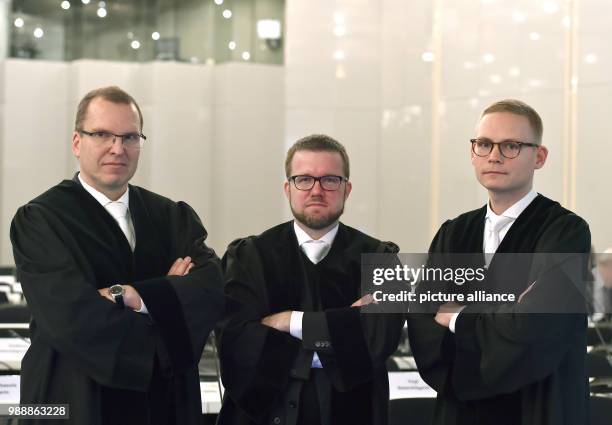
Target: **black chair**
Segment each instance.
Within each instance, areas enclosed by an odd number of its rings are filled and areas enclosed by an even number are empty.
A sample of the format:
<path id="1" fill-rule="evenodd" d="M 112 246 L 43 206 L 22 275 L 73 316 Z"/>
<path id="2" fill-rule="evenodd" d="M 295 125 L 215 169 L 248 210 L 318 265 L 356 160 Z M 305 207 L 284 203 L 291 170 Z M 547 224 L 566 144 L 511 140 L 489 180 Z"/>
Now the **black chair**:
<path id="1" fill-rule="evenodd" d="M 612 398 L 604 396 L 590 396 L 590 425 L 610 425 L 612 422 Z"/>
<path id="2" fill-rule="evenodd" d="M 430 425 L 433 417 L 435 404 L 435 398 L 405 398 L 403 399 L 396 399 L 390 400 L 389 409 L 389 425 Z"/>

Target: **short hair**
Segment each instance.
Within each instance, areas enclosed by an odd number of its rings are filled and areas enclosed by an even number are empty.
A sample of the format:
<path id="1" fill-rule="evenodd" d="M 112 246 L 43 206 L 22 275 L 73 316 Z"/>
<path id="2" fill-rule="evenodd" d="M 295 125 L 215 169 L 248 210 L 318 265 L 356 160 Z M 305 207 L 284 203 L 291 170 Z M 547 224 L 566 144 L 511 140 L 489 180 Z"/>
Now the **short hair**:
<path id="1" fill-rule="evenodd" d="M 292 160 L 296 152 L 301 151 L 328 152 L 334 152 L 340 154 L 343 162 L 343 169 L 344 177 L 349 178 L 350 170 L 349 158 L 345 147 L 338 141 L 326 135 L 320 134 L 314 134 L 302 138 L 295 142 L 288 151 L 285 162 L 285 170 L 287 178 L 291 177 L 291 166 Z"/>
<path id="2" fill-rule="evenodd" d="M 535 136 L 535 143 L 541 144 L 543 133 L 543 125 L 542 120 L 538 113 L 529 105 L 519 100 L 513 99 L 505 99 L 494 103 L 486 108 L 481 115 L 481 119 L 487 114 L 499 112 L 506 112 L 526 117 L 527 118 Z"/>
<path id="3" fill-rule="evenodd" d="M 78 105 L 75 121 L 75 130 L 80 130 L 82 124 L 86 117 L 87 111 L 90 104 L 95 98 L 100 98 L 113 103 L 134 105 L 138 112 L 141 132 L 143 128 L 143 116 L 140 107 L 133 97 L 117 86 L 107 86 L 90 91 L 82 98 Z"/>

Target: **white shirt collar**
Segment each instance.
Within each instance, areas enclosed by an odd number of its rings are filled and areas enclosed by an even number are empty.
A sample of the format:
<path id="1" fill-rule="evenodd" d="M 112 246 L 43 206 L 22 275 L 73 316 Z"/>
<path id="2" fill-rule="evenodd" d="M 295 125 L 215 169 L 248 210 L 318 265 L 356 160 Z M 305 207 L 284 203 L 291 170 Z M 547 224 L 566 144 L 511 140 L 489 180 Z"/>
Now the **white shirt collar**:
<path id="1" fill-rule="evenodd" d="M 490 206 L 490 200 L 487 204 L 487 209 L 486 218 L 488 219 L 492 216 L 502 216 L 514 219 L 518 218 L 519 216 L 529 205 L 537 196 L 537 192 L 532 188 L 526 195 L 510 207 L 500 215 L 495 214 Z"/>
<path id="2" fill-rule="evenodd" d="M 79 173 L 78 178 L 84 189 L 89 193 L 104 207 L 113 201 L 111 200 L 105 195 L 86 183 Z M 129 207 L 129 190 L 124 191 L 126 192 L 115 202 L 119 202 L 123 203 Z"/>
<path id="3" fill-rule="evenodd" d="M 294 220 L 294 230 L 300 247 L 305 243 L 314 239 L 308 235 Z M 334 240 L 339 228 L 339 222 L 333 228 L 318 240 L 327 243 L 330 247 Z"/>

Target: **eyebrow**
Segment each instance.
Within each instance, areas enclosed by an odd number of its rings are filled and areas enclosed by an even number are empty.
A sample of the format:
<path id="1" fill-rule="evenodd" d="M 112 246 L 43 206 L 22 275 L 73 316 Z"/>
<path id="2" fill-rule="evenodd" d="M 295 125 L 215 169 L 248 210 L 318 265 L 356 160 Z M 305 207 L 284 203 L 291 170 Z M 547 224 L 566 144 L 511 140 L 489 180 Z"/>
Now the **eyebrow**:
<path id="1" fill-rule="evenodd" d="M 479 141 L 492 142 L 492 143 L 494 142 L 490 139 L 486 137 L 476 137 L 475 140 Z M 496 143 L 511 142 L 519 142 L 519 140 L 513 139 L 504 139 L 499 142 Z"/>

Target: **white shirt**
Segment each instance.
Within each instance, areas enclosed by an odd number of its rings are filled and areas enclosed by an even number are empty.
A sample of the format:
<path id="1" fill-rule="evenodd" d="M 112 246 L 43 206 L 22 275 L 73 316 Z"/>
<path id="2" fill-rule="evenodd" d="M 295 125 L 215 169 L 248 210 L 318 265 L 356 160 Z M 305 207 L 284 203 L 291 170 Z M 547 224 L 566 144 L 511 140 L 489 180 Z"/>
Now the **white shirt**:
<path id="1" fill-rule="evenodd" d="M 532 188 L 526 195 L 502 213 L 501 215 L 497 215 L 490 207 L 490 200 L 487 204 L 487 212 L 485 217 L 485 221 L 483 243 L 483 253 L 485 249 L 484 242 L 492 224 L 491 216 L 500 217 L 502 216 L 511 219 L 506 225 L 499 230 L 499 236 L 500 244 L 511 227 L 520 215 L 530 204 L 537 196 L 537 192 Z M 463 308 L 455 313 L 452 317 L 449 324 L 449 328 L 451 332 L 455 332 L 456 321 L 460 313 Z"/>
<path id="2" fill-rule="evenodd" d="M 302 321 L 304 312 L 300 311 L 292 311 L 290 321 L 290 334 L 296 338 L 302 340 Z M 332 229 L 319 239 L 316 241 L 322 241 L 327 244 L 326 250 L 320 259 L 322 259 L 326 256 L 330 249 L 338 231 L 339 225 L 338 223 Z M 298 243 L 301 250 L 304 244 L 314 240 L 294 221 L 294 229 Z M 322 368 L 322 365 L 316 351 L 313 356 L 311 368 Z"/>
<path id="3" fill-rule="evenodd" d="M 84 181 L 79 172 L 78 177 L 81 184 L 86 191 L 90 194 L 104 207 L 108 204 L 112 202 L 107 196 L 100 192 Z M 129 190 L 124 191 L 126 192 L 115 202 L 121 202 L 128 206 L 128 213 L 126 219 L 127 219 L 129 228 L 132 233 L 133 239 L 135 242 L 135 233 L 131 216 L 129 213 Z M 148 314 L 148 311 L 145 305 L 143 300 L 141 298 L 141 309 L 136 311 L 140 313 Z"/>

